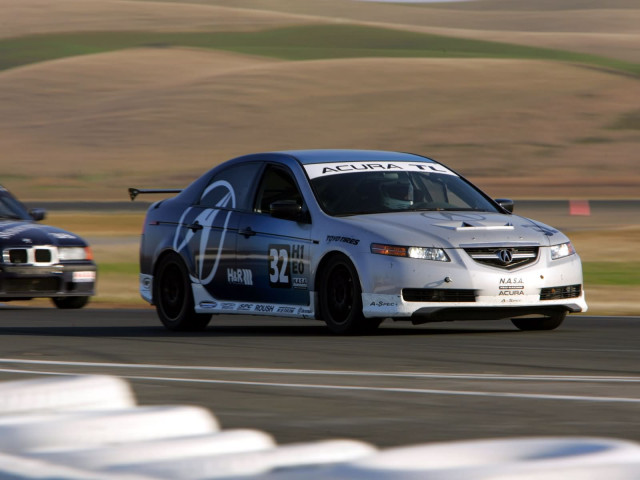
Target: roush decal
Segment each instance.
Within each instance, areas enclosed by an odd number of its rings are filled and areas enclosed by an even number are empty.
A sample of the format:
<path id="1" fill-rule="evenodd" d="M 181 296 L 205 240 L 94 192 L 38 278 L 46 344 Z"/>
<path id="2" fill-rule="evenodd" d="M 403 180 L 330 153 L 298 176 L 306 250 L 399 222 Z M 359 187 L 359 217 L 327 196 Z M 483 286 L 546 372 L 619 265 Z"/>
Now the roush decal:
<path id="1" fill-rule="evenodd" d="M 379 171 L 386 171 L 423 172 L 456 175 L 455 173 L 443 166 L 437 163 L 397 162 L 334 162 L 330 163 L 308 164 L 303 166 L 311 179 L 315 178 L 347 173 Z"/>

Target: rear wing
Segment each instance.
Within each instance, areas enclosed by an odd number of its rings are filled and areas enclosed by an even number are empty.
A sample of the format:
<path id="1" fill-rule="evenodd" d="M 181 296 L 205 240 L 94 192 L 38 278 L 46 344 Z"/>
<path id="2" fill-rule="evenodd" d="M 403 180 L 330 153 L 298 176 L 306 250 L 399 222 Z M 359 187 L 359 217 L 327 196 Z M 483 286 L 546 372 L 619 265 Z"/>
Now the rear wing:
<path id="1" fill-rule="evenodd" d="M 145 189 L 129 188 L 128 190 L 131 200 L 134 201 L 136 197 L 140 194 L 156 194 L 171 193 L 176 194 L 181 192 L 181 189 Z"/>

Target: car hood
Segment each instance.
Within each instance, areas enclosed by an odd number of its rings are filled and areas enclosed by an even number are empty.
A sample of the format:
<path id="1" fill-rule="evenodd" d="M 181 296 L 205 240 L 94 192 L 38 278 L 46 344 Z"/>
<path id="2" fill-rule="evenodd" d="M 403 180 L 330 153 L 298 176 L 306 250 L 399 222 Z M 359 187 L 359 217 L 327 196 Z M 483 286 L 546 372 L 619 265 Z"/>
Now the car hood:
<path id="1" fill-rule="evenodd" d="M 551 227 L 524 217 L 514 215 L 484 212 L 405 212 L 355 216 L 345 218 L 351 226 L 356 227 L 360 232 L 367 231 L 372 241 L 382 241 L 398 245 L 435 246 L 445 248 L 459 248 L 509 244 L 511 245 L 546 246 L 569 241 L 562 233 Z"/>
<path id="2" fill-rule="evenodd" d="M 31 221 L 9 220 L 4 220 L 0 222 L 0 246 L 22 246 L 43 245 L 66 246 L 86 246 L 87 244 L 82 238 L 72 233 L 59 228 L 40 224 Z"/>

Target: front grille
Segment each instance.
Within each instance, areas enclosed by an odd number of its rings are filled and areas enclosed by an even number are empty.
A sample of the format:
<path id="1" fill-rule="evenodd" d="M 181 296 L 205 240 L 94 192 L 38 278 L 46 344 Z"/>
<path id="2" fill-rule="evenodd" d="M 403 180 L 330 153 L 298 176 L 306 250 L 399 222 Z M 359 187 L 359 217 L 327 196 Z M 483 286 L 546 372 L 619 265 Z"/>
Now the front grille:
<path id="1" fill-rule="evenodd" d="M 19 265 L 45 265 L 57 262 L 57 248 L 50 246 L 39 246 L 37 247 L 22 247 L 5 249 L 2 253 L 2 262 L 6 264 Z"/>
<path id="2" fill-rule="evenodd" d="M 0 288 L 4 293 L 13 294 L 44 293 L 55 293 L 60 291 L 60 279 L 56 278 L 13 278 L 11 279 L 4 279 L 0 284 Z"/>
<path id="3" fill-rule="evenodd" d="M 558 300 L 572 298 L 576 298 L 580 296 L 582 292 L 582 286 L 578 284 L 579 285 L 573 285 L 556 287 L 542 288 L 540 294 L 540 300 Z"/>
<path id="4" fill-rule="evenodd" d="M 450 303 L 467 302 L 475 302 L 476 292 L 475 290 L 456 289 L 426 289 L 412 288 L 410 289 L 402 289 L 402 295 L 404 300 L 410 302 L 446 302 Z"/>
<path id="5" fill-rule="evenodd" d="M 28 253 L 27 249 L 12 249 L 8 251 L 9 263 L 18 264 L 24 264 L 28 263 Z"/>
<path id="6" fill-rule="evenodd" d="M 528 246 L 506 247 L 467 248 L 464 249 L 471 258 L 478 263 L 489 266 L 503 269 L 510 270 L 535 262 L 537 260 L 539 252 L 539 247 L 535 246 Z"/>

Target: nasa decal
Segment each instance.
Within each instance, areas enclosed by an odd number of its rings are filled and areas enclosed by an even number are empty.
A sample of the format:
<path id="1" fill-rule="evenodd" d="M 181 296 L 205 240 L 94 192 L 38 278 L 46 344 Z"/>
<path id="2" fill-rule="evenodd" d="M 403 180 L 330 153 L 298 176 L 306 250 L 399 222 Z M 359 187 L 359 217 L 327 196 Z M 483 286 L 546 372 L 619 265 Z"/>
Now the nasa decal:
<path id="1" fill-rule="evenodd" d="M 210 194 L 216 192 L 220 198 L 214 208 L 206 208 L 195 218 L 191 220 L 191 224 L 199 223 L 202 227 L 199 248 L 198 278 L 190 274 L 191 281 L 200 283 L 204 285 L 211 283 L 217 271 L 227 231 L 229 221 L 232 213 L 230 209 L 235 208 L 236 204 L 235 191 L 229 182 L 221 180 L 213 183 L 207 187 L 201 196 L 201 200 Z M 211 232 L 211 228 L 219 215 L 224 215 L 223 225 L 219 240 L 216 247 L 215 260 L 212 266 L 205 272 L 205 261 L 208 243 Z M 192 207 L 185 210 L 180 219 L 174 236 L 173 247 L 178 253 L 187 247 L 195 232 L 183 225 Z M 181 239 L 181 233 L 186 232 Z"/>

